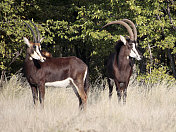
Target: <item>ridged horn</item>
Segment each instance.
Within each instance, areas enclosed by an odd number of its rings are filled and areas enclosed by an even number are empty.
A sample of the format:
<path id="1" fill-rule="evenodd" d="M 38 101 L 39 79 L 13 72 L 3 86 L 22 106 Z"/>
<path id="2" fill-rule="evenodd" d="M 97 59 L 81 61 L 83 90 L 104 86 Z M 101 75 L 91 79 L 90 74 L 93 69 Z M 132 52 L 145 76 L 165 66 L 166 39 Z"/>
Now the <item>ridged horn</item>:
<path id="1" fill-rule="evenodd" d="M 28 27 L 31 31 L 33 35 L 34 41 L 34 43 L 37 43 L 37 40 L 34 32 L 31 26 L 24 21 L 23 21 Z"/>
<path id="2" fill-rule="evenodd" d="M 131 25 L 133 29 L 134 35 L 134 40 L 137 41 L 137 30 L 135 25 L 131 20 L 127 19 L 123 19 L 121 20 Z"/>
<path id="3" fill-rule="evenodd" d="M 103 28 L 110 25 L 115 24 L 119 24 L 124 26 L 124 28 L 125 26 L 130 36 L 130 38 L 133 42 L 134 40 L 134 35 L 131 28 L 128 24 L 123 21 L 119 20 L 115 21 L 113 21 L 107 24 L 102 27 Z"/>
<path id="4" fill-rule="evenodd" d="M 37 35 L 37 43 L 40 43 L 40 33 L 38 29 L 34 23 L 30 20 L 30 21 L 33 25 L 35 28 Z"/>

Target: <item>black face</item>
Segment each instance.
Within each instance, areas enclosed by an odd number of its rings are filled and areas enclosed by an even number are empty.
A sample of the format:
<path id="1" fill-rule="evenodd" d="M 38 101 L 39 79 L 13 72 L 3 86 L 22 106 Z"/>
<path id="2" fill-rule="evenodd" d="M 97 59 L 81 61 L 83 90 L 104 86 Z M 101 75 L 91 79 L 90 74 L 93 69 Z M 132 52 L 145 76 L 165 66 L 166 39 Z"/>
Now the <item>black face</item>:
<path id="1" fill-rule="evenodd" d="M 28 54 L 31 55 L 29 54 L 34 54 L 34 49 L 32 48 L 28 48 L 27 51 Z"/>
<path id="2" fill-rule="evenodd" d="M 133 44 L 132 43 L 128 43 L 127 46 L 129 50 L 131 50 L 133 46 Z"/>
<path id="3" fill-rule="evenodd" d="M 35 46 L 34 44 L 30 46 L 27 51 L 28 51 L 29 54 L 34 54 L 35 51 L 36 53 L 36 44 Z"/>

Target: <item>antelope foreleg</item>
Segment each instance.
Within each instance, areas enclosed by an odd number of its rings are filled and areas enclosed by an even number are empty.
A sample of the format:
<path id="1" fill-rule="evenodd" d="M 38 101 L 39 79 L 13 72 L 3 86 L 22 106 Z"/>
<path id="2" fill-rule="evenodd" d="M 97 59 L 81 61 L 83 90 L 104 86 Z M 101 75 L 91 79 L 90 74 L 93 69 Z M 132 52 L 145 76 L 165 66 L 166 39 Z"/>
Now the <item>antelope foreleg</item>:
<path id="1" fill-rule="evenodd" d="M 109 97 L 111 100 L 113 88 L 113 84 L 112 79 L 111 81 L 109 77 L 107 81 L 108 82 L 109 88 Z"/>
<path id="2" fill-rule="evenodd" d="M 120 87 L 120 83 L 115 79 L 114 79 L 116 87 L 117 95 L 119 104 L 121 102 L 122 92 L 121 88 Z"/>
<path id="3" fill-rule="evenodd" d="M 123 92 L 123 104 L 126 104 L 127 90 L 128 89 L 124 89 Z"/>
<path id="4" fill-rule="evenodd" d="M 44 100 L 45 92 L 45 88 L 44 84 L 40 84 L 42 85 L 39 85 L 39 97 L 40 103 L 42 107 L 43 109 L 44 107 Z"/>
<path id="5" fill-rule="evenodd" d="M 123 94 L 123 104 L 126 104 L 127 91 L 127 89 L 128 83 L 124 83 L 123 88 L 122 86 Z"/>
<path id="6" fill-rule="evenodd" d="M 37 105 L 38 101 L 38 90 L 36 86 L 32 85 L 31 86 L 32 93 L 34 105 Z"/>

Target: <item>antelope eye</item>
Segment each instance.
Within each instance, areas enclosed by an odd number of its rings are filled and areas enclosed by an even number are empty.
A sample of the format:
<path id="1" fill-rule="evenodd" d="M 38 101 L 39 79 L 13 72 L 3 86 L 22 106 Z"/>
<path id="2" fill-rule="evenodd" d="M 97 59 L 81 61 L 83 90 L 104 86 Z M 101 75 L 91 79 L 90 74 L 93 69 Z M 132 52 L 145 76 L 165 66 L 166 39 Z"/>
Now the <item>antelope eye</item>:
<path id="1" fill-rule="evenodd" d="M 126 45 L 130 48 L 131 46 L 132 48 L 132 44 L 131 44 Z"/>
<path id="2" fill-rule="evenodd" d="M 33 44 L 33 48 L 36 48 L 35 44 L 34 46 Z"/>

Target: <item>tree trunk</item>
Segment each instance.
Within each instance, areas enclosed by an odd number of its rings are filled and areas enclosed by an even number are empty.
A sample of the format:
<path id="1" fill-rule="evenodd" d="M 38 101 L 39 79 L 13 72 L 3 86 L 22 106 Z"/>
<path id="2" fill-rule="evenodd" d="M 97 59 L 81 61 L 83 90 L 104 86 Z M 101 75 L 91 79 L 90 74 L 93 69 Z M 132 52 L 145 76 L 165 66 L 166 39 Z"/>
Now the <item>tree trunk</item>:
<path id="1" fill-rule="evenodd" d="M 172 54 L 171 55 L 171 51 L 172 50 L 168 49 L 168 55 L 170 62 L 171 67 L 174 78 L 176 79 L 176 75 L 175 64 L 175 60 Z"/>
<path id="2" fill-rule="evenodd" d="M 2 87 L 3 83 L 7 81 L 6 78 L 7 80 L 6 75 L 6 71 L 4 70 L 2 70 L 1 75 L 0 83 L 0 87 Z"/>
<path id="3" fill-rule="evenodd" d="M 149 70 L 151 71 L 149 71 L 151 75 L 153 63 L 153 58 L 151 48 L 148 42 L 148 48 L 150 56 L 150 69 Z"/>

